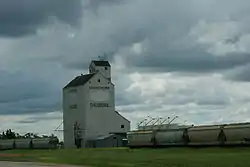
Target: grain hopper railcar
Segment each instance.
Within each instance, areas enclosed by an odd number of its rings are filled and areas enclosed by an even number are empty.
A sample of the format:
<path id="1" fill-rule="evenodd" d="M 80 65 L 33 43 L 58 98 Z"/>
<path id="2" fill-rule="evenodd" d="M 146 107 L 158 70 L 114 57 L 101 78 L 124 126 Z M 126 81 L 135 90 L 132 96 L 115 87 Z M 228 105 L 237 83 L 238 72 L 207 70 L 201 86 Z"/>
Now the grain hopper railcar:
<path id="1" fill-rule="evenodd" d="M 243 146 L 250 145 L 250 123 L 240 123 L 238 124 L 212 125 L 204 126 L 193 126 L 188 128 L 178 129 L 159 130 L 145 131 L 135 131 L 128 133 L 128 147 L 155 147 L 178 146 Z"/>
<path id="2" fill-rule="evenodd" d="M 42 138 L 40 139 L 10 139 L 0 140 L 0 150 L 17 149 L 55 149 L 57 148 L 58 140 L 55 138 Z"/>
<path id="3" fill-rule="evenodd" d="M 154 144 L 155 147 L 165 147 L 176 146 L 180 146 L 185 145 L 188 141 L 187 135 L 187 131 L 184 129 L 170 129 L 168 130 L 159 130 L 155 132 L 155 140 L 156 140 Z"/>
<path id="4" fill-rule="evenodd" d="M 130 131 L 132 132 L 128 132 L 127 135 L 129 143 L 129 147 L 153 147 L 154 145 L 153 138 L 154 140 L 154 132 L 152 131 Z"/>
<path id="5" fill-rule="evenodd" d="M 53 149 L 57 148 L 57 145 L 55 140 L 53 139 L 47 138 L 43 138 L 45 139 L 34 139 L 32 140 L 33 148 L 38 149 Z"/>
<path id="6" fill-rule="evenodd" d="M 14 140 L 1 140 L 0 145 L 0 150 L 8 150 L 13 148 L 14 146 Z"/>
<path id="7" fill-rule="evenodd" d="M 246 124 L 248 123 L 244 124 L 232 124 L 224 127 L 223 132 L 224 130 L 225 138 L 225 145 L 250 145 L 250 124 Z"/>
<path id="8" fill-rule="evenodd" d="M 13 141 L 13 146 L 14 144 L 13 148 L 18 149 L 26 149 L 30 147 L 30 141 L 32 140 L 22 139 L 17 139 Z"/>
<path id="9" fill-rule="evenodd" d="M 192 127 L 188 129 L 187 128 L 187 133 L 189 140 L 189 141 L 187 144 L 187 145 L 192 146 L 208 146 L 219 145 L 220 143 L 220 138 L 221 126 L 216 126 L 216 125 L 214 126 L 200 126 Z"/>

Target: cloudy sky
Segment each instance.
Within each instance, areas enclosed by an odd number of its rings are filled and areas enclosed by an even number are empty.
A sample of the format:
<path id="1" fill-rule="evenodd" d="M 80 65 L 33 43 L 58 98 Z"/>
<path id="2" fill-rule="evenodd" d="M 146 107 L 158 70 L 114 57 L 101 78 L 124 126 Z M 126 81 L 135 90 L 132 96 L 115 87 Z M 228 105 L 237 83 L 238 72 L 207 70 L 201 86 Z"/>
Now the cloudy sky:
<path id="1" fill-rule="evenodd" d="M 62 122 L 61 101 L 61 90 L 70 80 L 81 73 L 86 73 L 89 62 L 106 52 L 112 65 L 112 71 L 113 81 L 116 85 L 116 103 L 118 111 L 132 121 L 132 129 L 136 126 L 137 122 L 149 115 L 154 117 L 179 115 L 178 123 L 199 124 L 224 123 L 250 121 L 250 73 L 250 0 L 174 0 L 52 0 L 22 0 L 22 2 L 15 0 L 0 0 L 0 7 L 0 111 L 0 124 L 1 130 L 10 128 L 22 133 L 29 131 L 41 133 L 51 133 Z M 62 135 L 58 131 L 56 135 Z"/>

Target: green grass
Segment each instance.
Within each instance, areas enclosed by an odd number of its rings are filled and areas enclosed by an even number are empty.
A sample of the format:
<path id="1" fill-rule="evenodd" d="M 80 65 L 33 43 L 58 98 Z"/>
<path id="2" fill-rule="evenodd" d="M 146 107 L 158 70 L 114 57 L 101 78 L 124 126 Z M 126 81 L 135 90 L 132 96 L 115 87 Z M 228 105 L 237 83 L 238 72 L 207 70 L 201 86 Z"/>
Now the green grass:
<path id="1" fill-rule="evenodd" d="M 179 148 L 157 149 L 143 149 L 112 148 L 108 149 L 78 149 L 44 150 L 16 150 L 4 151 L 0 152 L 0 154 L 24 154 L 24 157 L 6 157 L 0 156 L 0 160 L 21 161 L 30 161 L 67 164 L 84 165 L 88 166 L 107 167 L 250 167 L 250 148 L 205 148 L 201 149 L 193 148 Z"/>

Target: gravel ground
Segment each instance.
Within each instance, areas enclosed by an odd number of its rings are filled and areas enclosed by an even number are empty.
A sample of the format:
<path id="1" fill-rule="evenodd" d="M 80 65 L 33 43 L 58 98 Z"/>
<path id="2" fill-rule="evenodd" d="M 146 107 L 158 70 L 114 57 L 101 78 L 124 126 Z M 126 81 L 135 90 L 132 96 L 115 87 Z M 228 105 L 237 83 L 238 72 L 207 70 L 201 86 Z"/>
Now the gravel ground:
<path id="1" fill-rule="evenodd" d="M 78 166 L 66 165 L 62 165 L 48 164 L 38 163 L 34 163 L 18 162 L 14 162 L 0 161 L 0 167 L 84 167 L 82 166 Z"/>

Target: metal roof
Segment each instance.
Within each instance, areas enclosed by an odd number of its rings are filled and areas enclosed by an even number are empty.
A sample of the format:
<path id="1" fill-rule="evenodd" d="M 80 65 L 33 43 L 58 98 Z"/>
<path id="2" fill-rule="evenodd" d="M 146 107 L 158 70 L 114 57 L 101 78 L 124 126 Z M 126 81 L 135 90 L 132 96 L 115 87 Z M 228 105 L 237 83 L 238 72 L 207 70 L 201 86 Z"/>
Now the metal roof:
<path id="1" fill-rule="evenodd" d="M 114 136 L 114 134 L 108 134 L 110 135 L 106 135 L 100 136 L 94 139 L 95 140 L 102 140 L 112 136 Z"/>
<path id="2" fill-rule="evenodd" d="M 130 121 L 119 113 L 120 112 L 116 111 L 114 112 L 123 118 L 123 119 L 130 123 Z"/>
<path id="3" fill-rule="evenodd" d="M 78 76 L 76 77 L 65 86 L 64 89 L 67 88 L 71 87 L 75 87 L 83 85 L 91 79 L 95 74 L 94 72 L 93 74 L 89 74 Z"/>

